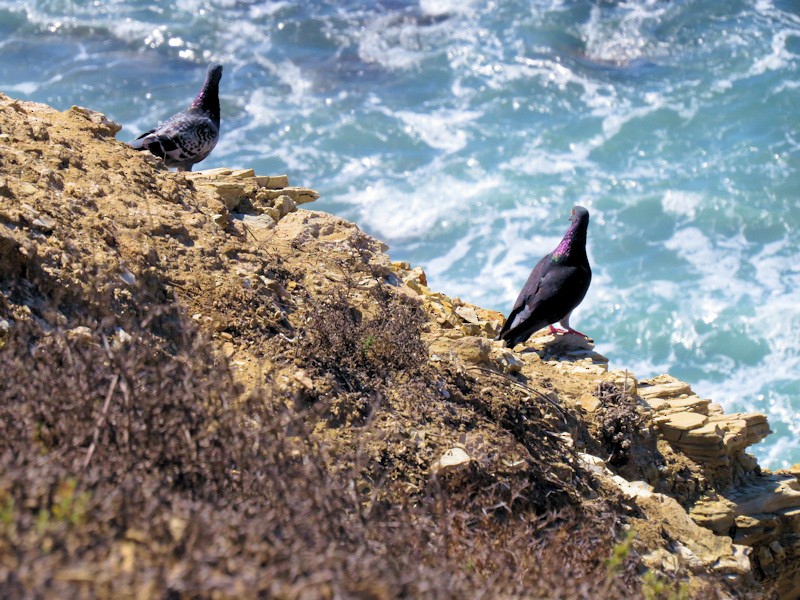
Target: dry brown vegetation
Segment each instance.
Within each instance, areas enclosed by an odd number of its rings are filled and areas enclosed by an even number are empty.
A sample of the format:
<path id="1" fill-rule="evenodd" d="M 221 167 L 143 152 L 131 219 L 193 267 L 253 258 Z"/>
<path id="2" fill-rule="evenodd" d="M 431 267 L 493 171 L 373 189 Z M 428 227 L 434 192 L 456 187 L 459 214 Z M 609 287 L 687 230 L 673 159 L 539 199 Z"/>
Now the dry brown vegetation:
<path id="1" fill-rule="evenodd" d="M 652 443 L 642 439 L 640 431 L 645 418 L 637 411 L 635 399 L 624 390 L 623 386 L 612 382 L 603 382 L 598 385 L 596 395 L 600 401 L 600 405 L 595 417 L 597 423 L 599 440 L 603 443 L 605 452 L 608 457 L 608 463 L 616 467 L 624 466 L 630 461 L 634 446 L 643 447 L 652 446 Z"/>
<path id="2" fill-rule="evenodd" d="M 367 465 L 356 443 L 345 457 L 314 441 L 306 424 L 316 414 L 330 418 L 332 409 L 286 395 L 275 386 L 245 395 L 211 344 L 175 306 L 159 305 L 142 290 L 132 289 L 129 306 L 147 306 L 146 311 L 126 311 L 114 303 L 86 302 L 88 317 L 60 318 L 45 301 L 35 320 L 15 324 L 0 354 L 5 383 L 0 391 L 0 436 L 2 440 L 0 583 L 4 597 L 100 595 L 210 596 L 347 597 L 376 598 L 403 597 L 617 597 L 636 588 L 632 559 L 616 574 L 604 567 L 620 523 L 601 503 L 551 512 L 543 505 L 512 502 L 498 480 L 433 481 L 422 493 L 372 504 L 359 487 L 360 474 L 336 468 L 336 464 Z M 301 344 L 297 354 L 367 406 L 380 412 L 380 397 L 397 378 L 412 379 L 424 371 L 419 317 L 411 307 L 394 306 L 395 325 L 386 314 L 360 320 L 343 295 L 318 304 L 305 337 L 318 341 L 326 336 L 331 352 L 322 356 L 315 343 Z M 356 424 L 335 419 L 334 426 L 370 427 L 360 408 Z M 425 382 L 418 382 L 409 392 L 425 391 Z M 415 349 L 419 352 L 398 355 L 398 349 Z M 171 335 L 162 335 L 167 320 Z"/>

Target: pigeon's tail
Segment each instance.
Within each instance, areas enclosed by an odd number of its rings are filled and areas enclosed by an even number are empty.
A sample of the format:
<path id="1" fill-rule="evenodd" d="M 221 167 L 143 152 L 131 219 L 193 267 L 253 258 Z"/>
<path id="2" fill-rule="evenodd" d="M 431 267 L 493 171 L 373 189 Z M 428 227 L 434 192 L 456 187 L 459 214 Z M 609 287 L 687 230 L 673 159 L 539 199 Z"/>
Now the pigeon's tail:
<path id="1" fill-rule="evenodd" d="M 170 158 L 167 154 L 176 152 L 179 148 L 169 136 L 161 135 L 151 135 L 152 132 L 144 135 L 129 143 L 131 147 L 138 150 L 146 150 L 158 157 L 164 159 Z"/>
<path id="2" fill-rule="evenodd" d="M 148 137 L 156 131 L 153 129 L 144 133 L 134 140 L 129 142 L 129 146 L 134 149 L 139 150 L 147 150 L 149 142 Z"/>
<path id="3" fill-rule="evenodd" d="M 497 339 L 505 342 L 506 347 L 510 348 L 514 348 L 518 344 L 525 341 L 529 336 L 520 334 L 520 332 L 516 332 L 516 336 L 514 331 L 508 331 L 503 334 L 498 336 Z"/>
<path id="4" fill-rule="evenodd" d="M 535 332 L 549 325 L 546 320 L 540 320 L 534 323 L 524 322 L 516 326 L 509 327 L 508 329 L 503 328 L 496 339 L 503 340 L 508 348 L 512 348 L 521 343 L 525 342 Z"/>

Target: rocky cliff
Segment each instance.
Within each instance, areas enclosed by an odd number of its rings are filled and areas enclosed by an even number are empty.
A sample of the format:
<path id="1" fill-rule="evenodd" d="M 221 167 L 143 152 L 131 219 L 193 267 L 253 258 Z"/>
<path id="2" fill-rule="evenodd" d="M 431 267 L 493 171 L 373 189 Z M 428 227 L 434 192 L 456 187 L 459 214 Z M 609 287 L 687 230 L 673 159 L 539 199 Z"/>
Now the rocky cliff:
<path id="1" fill-rule="evenodd" d="M 745 449 L 771 433 L 762 414 L 731 414 L 667 374 L 645 381 L 626 371 L 611 371 L 590 340 L 541 334 L 514 352 L 492 340 L 504 316 L 430 289 L 422 268 L 390 261 L 386 246 L 344 219 L 307 209 L 318 193 L 289 185 L 287 177 L 224 169 L 178 175 L 115 140 L 119 127 L 97 112 L 75 107 L 63 112 L 0 95 L 0 358 L 7 375 L 0 395 L 4 440 L 0 493 L 0 581 L 7 597 L 163 595 L 315 597 L 617 597 L 624 593 L 653 597 L 800 597 L 800 471 L 767 473 Z"/>

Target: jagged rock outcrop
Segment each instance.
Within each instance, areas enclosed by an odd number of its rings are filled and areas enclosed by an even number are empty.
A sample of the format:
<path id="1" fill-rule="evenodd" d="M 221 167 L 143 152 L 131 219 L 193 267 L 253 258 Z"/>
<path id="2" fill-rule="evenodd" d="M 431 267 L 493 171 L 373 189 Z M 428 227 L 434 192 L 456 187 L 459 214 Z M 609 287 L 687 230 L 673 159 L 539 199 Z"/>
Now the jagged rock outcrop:
<path id="1" fill-rule="evenodd" d="M 735 543 L 749 547 L 753 568 L 763 577 L 776 580 L 781 596 L 789 598 L 800 589 L 800 573 L 798 569 L 800 530 L 800 484 L 795 473 L 763 473 L 753 457 L 745 453 L 746 448 L 760 441 L 771 432 L 765 415 L 758 413 L 740 413 L 724 414 L 722 407 L 693 393 L 688 383 L 663 375 L 643 383 L 639 388 L 640 395 L 653 412 L 653 419 L 667 444 L 690 459 L 692 476 L 674 483 L 672 492 L 687 506 L 694 521 L 720 535 L 729 536 Z"/>
<path id="2" fill-rule="evenodd" d="M 765 414 L 757 413 L 724 413 L 723 407 L 692 392 L 690 384 L 665 375 L 639 381 L 627 371 L 608 372 L 608 359 L 595 352 L 592 342 L 573 336 L 552 336 L 544 330 L 527 343 L 532 352 L 515 353 L 492 339 L 502 323 L 503 315 L 430 291 L 424 271 L 407 263 L 394 263 L 399 275 L 409 288 L 422 297 L 433 319 L 443 328 L 430 342 L 434 356 L 445 348 L 466 364 L 491 366 L 506 373 L 523 373 L 529 380 L 543 377 L 542 368 L 579 377 L 596 385 L 602 381 L 617 381 L 639 402 L 646 422 L 656 433 L 656 446 L 663 463 L 658 471 L 640 468 L 641 480 L 628 480 L 610 471 L 603 459 L 583 453 L 582 459 L 599 476 L 611 480 L 650 520 L 662 522 L 662 535 L 674 543 L 675 552 L 652 551 L 646 558 L 647 565 L 670 571 L 680 567 L 708 569 L 729 577 L 756 577 L 774 583 L 781 598 L 796 598 L 800 589 L 800 488 L 797 473 L 769 473 L 761 471 L 754 457 L 744 451 L 771 433 Z M 575 403 L 591 415 L 601 404 L 596 395 L 584 393 L 574 398 Z M 671 469 L 665 457 L 677 459 Z"/>
<path id="3" fill-rule="evenodd" d="M 220 211 L 212 216 L 216 223 L 223 226 L 233 223 L 245 228 L 270 229 L 289 213 L 295 211 L 297 206 L 314 201 L 320 197 L 318 193 L 310 189 L 289 186 L 288 176 L 257 176 L 252 169 L 232 169 L 218 168 L 214 169 L 187 173 L 187 178 L 195 184 L 199 191 L 211 193 L 213 199 L 221 203 Z"/>

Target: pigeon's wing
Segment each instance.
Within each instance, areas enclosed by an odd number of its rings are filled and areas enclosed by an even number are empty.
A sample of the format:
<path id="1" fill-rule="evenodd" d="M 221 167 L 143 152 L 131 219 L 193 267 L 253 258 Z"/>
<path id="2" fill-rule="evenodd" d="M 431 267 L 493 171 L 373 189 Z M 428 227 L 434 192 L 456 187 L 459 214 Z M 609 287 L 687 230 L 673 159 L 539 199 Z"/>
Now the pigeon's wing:
<path id="1" fill-rule="evenodd" d="M 514 305 L 499 334 L 497 339 L 505 339 L 508 332 L 530 316 L 530 312 L 527 305 L 529 300 L 536 296 L 543 279 L 546 274 L 548 266 L 552 263 L 550 253 L 539 261 L 530 274 L 525 284 L 519 294 Z"/>
<path id="2" fill-rule="evenodd" d="M 574 265 L 574 266 L 558 265 L 550 269 L 541 283 L 539 291 L 536 297 L 530 304 L 532 313 L 539 315 L 549 323 L 553 323 L 562 319 L 580 304 L 588 289 L 591 277 L 591 273 L 589 269 L 583 266 Z"/>
<path id="3" fill-rule="evenodd" d="M 209 117 L 195 120 L 192 124 L 180 128 L 178 135 L 174 136 L 173 140 L 177 148 L 178 156 L 176 160 L 181 161 L 190 160 L 198 162 L 204 159 L 213 149 L 217 143 L 219 130 Z"/>
<path id="4" fill-rule="evenodd" d="M 147 149 L 153 154 L 164 159 L 168 166 L 189 162 L 198 162 L 202 160 L 209 154 L 216 144 L 218 136 L 218 130 L 213 122 L 207 116 L 179 113 L 166 121 L 158 128 L 152 132 L 134 141 L 140 143 L 142 149 Z"/>
<path id="5" fill-rule="evenodd" d="M 499 336 L 514 345 L 524 340 L 537 330 L 549 324 L 559 321 L 568 314 L 580 303 L 589 287 L 592 272 L 581 266 L 571 266 L 554 263 L 548 259 L 548 264 L 544 265 L 538 274 L 535 269 L 522 291 L 508 320 Z"/>

